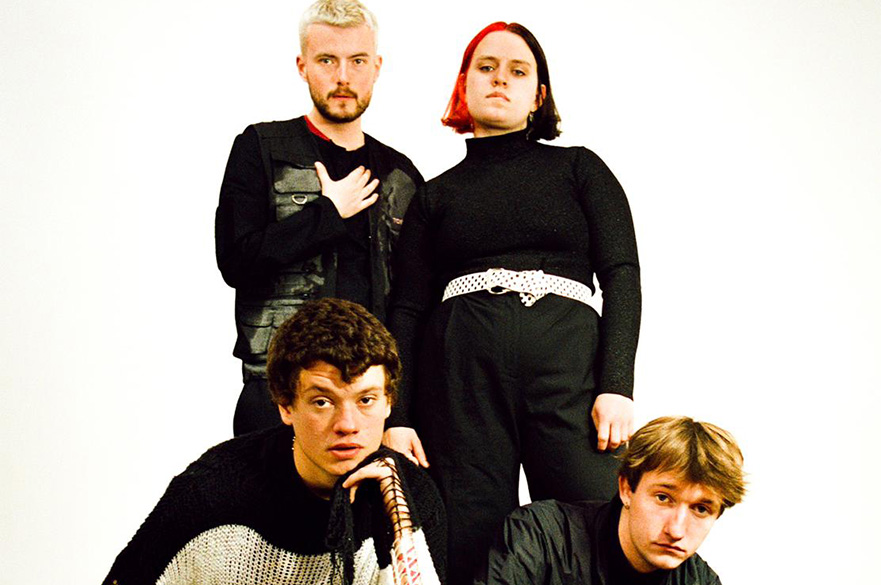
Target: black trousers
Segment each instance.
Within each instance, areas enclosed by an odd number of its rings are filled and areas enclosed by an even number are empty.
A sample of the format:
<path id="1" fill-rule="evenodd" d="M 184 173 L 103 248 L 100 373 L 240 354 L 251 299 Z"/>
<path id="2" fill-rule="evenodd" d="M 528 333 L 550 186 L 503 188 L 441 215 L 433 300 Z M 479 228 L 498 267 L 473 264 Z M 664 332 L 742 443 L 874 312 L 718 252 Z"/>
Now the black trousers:
<path id="1" fill-rule="evenodd" d="M 260 378 L 250 378 L 244 385 L 236 406 L 233 422 L 234 437 L 250 432 L 275 426 L 281 423 L 281 419 L 277 406 L 272 402 L 267 380 Z"/>
<path id="2" fill-rule="evenodd" d="M 531 307 L 524 306 L 515 292 L 502 295 L 479 292 L 448 299 L 436 309 L 428 323 L 418 365 L 417 428 L 426 448 L 432 474 L 445 501 L 449 529 L 448 573 L 450 585 L 468 584 L 505 517 L 518 506 L 519 469 L 522 462 L 532 499 L 607 500 L 616 492 L 617 461 L 610 454 L 596 452 L 596 433 L 590 417 L 595 387 L 593 367 L 598 339 L 599 316 L 589 305 L 550 294 Z"/>

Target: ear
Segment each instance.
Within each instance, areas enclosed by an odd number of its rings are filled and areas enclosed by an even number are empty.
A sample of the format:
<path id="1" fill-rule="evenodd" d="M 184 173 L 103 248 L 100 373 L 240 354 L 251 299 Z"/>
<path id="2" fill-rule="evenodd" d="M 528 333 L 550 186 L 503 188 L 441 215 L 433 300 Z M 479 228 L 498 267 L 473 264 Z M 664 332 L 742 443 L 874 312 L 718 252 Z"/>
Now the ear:
<path id="1" fill-rule="evenodd" d="M 302 55 L 298 55 L 296 58 L 296 64 L 298 72 L 300 76 L 303 80 L 306 80 L 306 72 L 305 74 L 306 61 Z"/>
<path id="2" fill-rule="evenodd" d="M 284 423 L 285 424 L 293 427 L 293 405 L 286 406 L 278 405 L 277 404 L 281 418 Z"/>
<path id="3" fill-rule="evenodd" d="M 541 84 L 538 89 L 535 101 L 534 108 L 530 111 L 534 112 L 541 107 L 545 100 L 547 95 L 547 89 L 545 85 Z"/>
<path id="4" fill-rule="evenodd" d="M 466 73 L 460 73 L 457 78 L 456 85 L 456 89 L 459 98 L 463 104 L 466 103 Z"/>
<path id="5" fill-rule="evenodd" d="M 631 500 L 632 495 L 632 491 L 629 483 L 623 476 L 619 475 L 618 478 L 618 486 L 619 496 L 625 508 L 629 508 Z"/>
<path id="6" fill-rule="evenodd" d="M 375 76 L 376 80 L 379 76 L 383 60 L 381 55 L 377 55 L 375 59 L 376 65 Z"/>

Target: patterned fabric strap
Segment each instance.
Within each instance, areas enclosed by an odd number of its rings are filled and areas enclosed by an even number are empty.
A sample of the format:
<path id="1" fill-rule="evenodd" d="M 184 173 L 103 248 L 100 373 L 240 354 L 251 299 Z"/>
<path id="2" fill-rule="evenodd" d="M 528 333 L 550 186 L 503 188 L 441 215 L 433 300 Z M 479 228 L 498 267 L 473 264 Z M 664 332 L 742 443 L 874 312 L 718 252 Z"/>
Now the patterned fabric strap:
<path id="1" fill-rule="evenodd" d="M 469 274 L 451 280 L 445 288 L 442 301 L 461 295 L 484 290 L 494 294 L 503 294 L 509 292 L 518 292 L 521 300 L 526 307 L 531 306 L 546 294 L 554 294 L 588 304 L 592 294 L 591 289 L 583 283 L 566 278 L 547 274 L 540 270 L 514 271 L 497 268 L 482 272 Z"/>

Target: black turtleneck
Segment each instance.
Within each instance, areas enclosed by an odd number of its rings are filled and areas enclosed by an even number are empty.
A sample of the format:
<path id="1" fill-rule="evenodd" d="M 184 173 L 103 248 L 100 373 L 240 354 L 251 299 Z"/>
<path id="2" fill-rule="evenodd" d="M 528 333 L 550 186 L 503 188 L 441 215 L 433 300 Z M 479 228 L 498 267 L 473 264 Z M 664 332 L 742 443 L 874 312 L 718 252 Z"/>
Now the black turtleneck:
<path id="1" fill-rule="evenodd" d="M 497 267 L 515 270 L 543 269 L 546 273 L 573 279 L 592 287 L 595 273 L 602 289 L 604 302 L 598 362 L 600 372 L 599 391 L 632 396 L 633 368 L 639 328 L 641 303 L 637 249 L 629 206 L 620 184 L 598 155 L 582 147 L 560 148 L 527 140 L 525 130 L 498 136 L 468 139 L 466 159 L 422 187 L 407 212 L 398 246 L 396 285 L 390 324 L 399 344 L 405 364 L 413 364 L 418 330 L 429 310 L 438 304 L 444 286 L 454 277 Z M 392 426 L 409 426 L 408 403 L 412 372 L 406 372 L 400 401 L 391 420 Z"/>

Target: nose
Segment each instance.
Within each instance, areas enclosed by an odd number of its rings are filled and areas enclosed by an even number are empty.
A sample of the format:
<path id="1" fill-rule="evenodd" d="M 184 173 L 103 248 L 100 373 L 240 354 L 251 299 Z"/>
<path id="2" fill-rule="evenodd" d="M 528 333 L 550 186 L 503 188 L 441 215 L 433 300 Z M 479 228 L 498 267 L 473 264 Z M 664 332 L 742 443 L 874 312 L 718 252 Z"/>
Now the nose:
<path id="1" fill-rule="evenodd" d="M 496 74 L 493 80 L 493 86 L 507 86 L 507 78 L 502 69 L 500 68 L 496 70 Z"/>
<path id="2" fill-rule="evenodd" d="M 338 85 L 348 85 L 348 68 L 347 64 L 345 60 L 341 60 L 341 61 L 337 68 L 337 81 Z"/>
<path id="3" fill-rule="evenodd" d="M 672 539 L 677 540 L 684 538 L 688 511 L 687 507 L 678 507 L 671 511 L 666 523 L 665 530 L 666 532 Z"/>
<path id="4" fill-rule="evenodd" d="M 333 425 L 334 432 L 343 435 L 354 434 L 358 429 L 356 417 L 357 415 L 355 407 L 343 403 L 337 410 Z"/>

